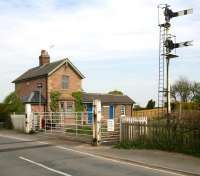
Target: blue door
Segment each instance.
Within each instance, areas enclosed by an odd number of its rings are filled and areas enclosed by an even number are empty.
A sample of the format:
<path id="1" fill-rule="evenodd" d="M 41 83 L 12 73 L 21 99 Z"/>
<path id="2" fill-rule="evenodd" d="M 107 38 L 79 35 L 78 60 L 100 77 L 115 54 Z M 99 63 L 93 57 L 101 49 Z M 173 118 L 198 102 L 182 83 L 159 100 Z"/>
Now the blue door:
<path id="1" fill-rule="evenodd" d="M 88 123 L 92 123 L 93 119 L 93 115 L 92 111 L 93 109 L 93 105 L 91 104 L 87 104 L 88 120 Z"/>
<path id="2" fill-rule="evenodd" d="M 114 117 L 114 105 L 110 105 L 109 108 L 109 119 L 113 119 Z"/>

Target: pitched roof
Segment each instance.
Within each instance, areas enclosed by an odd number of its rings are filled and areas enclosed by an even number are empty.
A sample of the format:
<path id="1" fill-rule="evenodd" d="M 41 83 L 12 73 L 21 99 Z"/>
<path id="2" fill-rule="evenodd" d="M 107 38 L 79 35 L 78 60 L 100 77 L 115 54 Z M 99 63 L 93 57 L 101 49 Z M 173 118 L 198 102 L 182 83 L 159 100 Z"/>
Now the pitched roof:
<path id="1" fill-rule="evenodd" d="M 61 59 L 63 60 L 54 61 L 56 62 L 51 62 L 51 63 L 36 67 L 32 68 L 28 70 L 13 81 L 13 83 L 18 82 L 25 80 L 34 78 L 39 77 L 48 76 L 63 65 L 65 63 L 66 63 L 71 66 L 74 71 L 83 79 L 84 77 L 84 75 L 73 65 L 69 59 Z"/>
<path id="2" fill-rule="evenodd" d="M 106 94 L 90 93 L 83 93 L 83 98 L 82 96 L 83 102 L 84 103 L 92 103 L 93 101 L 93 100 L 97 99 L 101 100 L 102 103 L 107 104 L 111 104 L 109 103 L 116 104 L 133 104 L 135 103 L 131 98 L 126 95 L 116 95 Z"/>
<path id="3" fill-rule="evenodd" d="M 41 95 L 41 99 L 40 96 L 40 92 L 38 91 L 33 91 L 29 96 L 25 96 L 21 97 L 23 103 L 40 104 L 38 103 L 45 104 L 46 103 L 46 99 Z"/>

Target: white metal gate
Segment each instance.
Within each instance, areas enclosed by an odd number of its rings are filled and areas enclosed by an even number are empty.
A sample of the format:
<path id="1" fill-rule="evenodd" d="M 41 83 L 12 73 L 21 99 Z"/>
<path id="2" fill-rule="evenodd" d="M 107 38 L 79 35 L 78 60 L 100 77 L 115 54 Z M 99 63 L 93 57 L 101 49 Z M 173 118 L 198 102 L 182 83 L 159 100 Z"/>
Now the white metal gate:
<path id="1" fill-rule="evenodd" d="M 33 113 L 32 116 L 32 130 L 35 132 L 37 132 L 41 130 L 41 114 L 39 113 Z"/>
<path id="2" fill-rule="evenodd" d="M 64 134 L 65 136 L 72 137 L 77 137 L 81 140 L 82 139 L 87 140 L 91 142 L 92 141 L 93 131 L 93 112 L 40 112 L 38 113 L 34 113 L 33 116 L 33 122 L 34 130 L 36 131 L 40 130 L 50 134 Z"/>
<path id="3" fill-rule="evenodd" d="M 102 118 L 101 123 L 101 143 L 106 144 L 114 144 L 119 142 L 120 140 L 120 120 L 118 119 L 108 119 Z"/>
<path id="4" fill-rule="evenodd" d="M 93 128 L 97 126 L 94 124 L 94 113 L 92 112 L 39 112 L 37 113 L 33 113 L 33 127 L 34 131 L 43 131 L 48 134 L 61 134 L 67 137 L 75 137 L 79 140 L 81 141 L 92 142 L 95 133 L 93 129 Z M 111 119 L 103 118 L 101 119 L 100 128 L 100 143 L 103 144 L 114 144 L 119 142 L 120 140 L 120 119 L 116 118 L 113 119 L 113 123 Z"/>

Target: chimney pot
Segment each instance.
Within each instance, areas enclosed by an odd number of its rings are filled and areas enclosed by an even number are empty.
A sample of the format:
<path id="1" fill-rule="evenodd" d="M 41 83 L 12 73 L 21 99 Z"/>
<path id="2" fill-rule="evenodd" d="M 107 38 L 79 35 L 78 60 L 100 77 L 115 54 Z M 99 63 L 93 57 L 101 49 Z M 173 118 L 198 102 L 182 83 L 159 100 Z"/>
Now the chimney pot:
<path id="1" fill-rule="evenodd" d="M 45 50 L 41 50 L 41 55 L 39 57 L 39 66 L 46 65 L 44 64 L 49 64 L 50 62 L 50 57 L 47 51 Z"/>

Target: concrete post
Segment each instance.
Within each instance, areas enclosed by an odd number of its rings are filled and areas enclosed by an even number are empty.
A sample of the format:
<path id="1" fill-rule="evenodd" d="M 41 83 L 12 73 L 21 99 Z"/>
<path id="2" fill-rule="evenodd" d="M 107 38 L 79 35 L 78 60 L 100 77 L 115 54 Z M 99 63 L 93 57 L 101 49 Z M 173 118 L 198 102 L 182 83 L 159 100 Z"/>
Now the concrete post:
<path id="1" fill-rule="evenodd" d="M 101 110 L 101 101 L 97 99 L 93 101 L 94 118 L 93 121 L 93 145 L 100 145 L 101 141 L 101 117 L 102 119 Z"/>
<path id="2" fill-rule="evenodd" d="M 26 133 L 30 133 L 32 131 L 33 127 L 32 120 L 33 122 L 33 116 L 31 110 L 31 104 L 25 104 L 25 115 L 26 113 L 25 120 L 25 131 Z"/>

